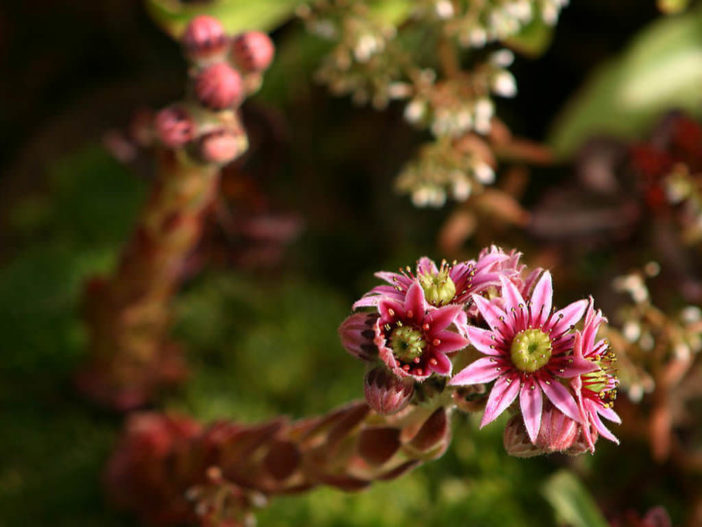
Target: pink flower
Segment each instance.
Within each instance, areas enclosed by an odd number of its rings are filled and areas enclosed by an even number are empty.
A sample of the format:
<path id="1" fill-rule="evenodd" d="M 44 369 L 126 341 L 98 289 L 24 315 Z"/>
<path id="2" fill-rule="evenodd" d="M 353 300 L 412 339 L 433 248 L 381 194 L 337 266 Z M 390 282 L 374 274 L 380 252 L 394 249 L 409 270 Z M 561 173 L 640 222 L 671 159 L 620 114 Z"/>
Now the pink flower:
<path id="1" fill-rule="evenodd" d="M 403 377 L 411 377 L 421 382 L 433 373 L 450 376 L 452 365 L 446 354 L 465 348 L 469 343 L 462 335 L 446 329 L 462 311 L 462 306 L 450 305 L 429 311 L 422 288 L 416 280 L 409 287 L 403 301 L 389 298 L 381 298 L 378 303 L 379 317 L 375 324 L 375 343 L 379 351 L 379 357 L 396 376 Z"/>
<path id="2" fill-rule="evenodd" d="M 493 270 L 509 257 L 505 253 L 486 253 L 477 262 L 473 260 L 450 264 L 444 260 L 439 267 L 429 258 L 423 257 L 418 260 L 415 271 L 408 267 L 398 273 L 380 271 L 374 275 L 391 285 L 376 286 L 353 305 L 353 309 L 377 305 L 382 298 L 389 298 L 402 303 L 411 285 L 416 281 L 421 285 L 426 300 L 430 307 L 439 307 L 451 304 L 465 304 L 473 293 L 481 293 L 490 287 L 499 285 L 499 274 Z"/>
<path id="3" fill-rule="evenodd" d="M 478 359 L 460 372 L 450 381 L 450 385 L 468 385 L 496 381 L 489 395 L 481 427 L 493 421 L 519 397 L 521 411 L 530 440 L 535 443 L 540 429 L 543 405 L 542 393 L 565 415 L 578 422 L 582 420 L 575 398 L 559 380 L 574 377 L 597 368 L 591 362 L 573 355 L 575 335 L 572 328 L 582 317 L 587 305 L 585 300 L 575 302 L 557 312 L 552 312 L 552 280 L 549 272 L 544 272 L 527 302 L 513 282 L 502 277 L 502 303 L 497 299 L 492 301 L 473 295 L 478 311 L 489 327 L 485 329 L 472 326 L 467 327 L 467 336 L 471 344 L 487 357 Z"/>
<path id="4" fill-rule="evenodd" d="M 596 369 L 571 379 L 571 386 L 575 392 L 582 421 L 584 421 L 583 432 L 589 448 L 593 453 L 598 434 L 618 444 L 619 440 L 605 427 L 600 416 L 619 424 L 621 419 L 612 408 L 617 392 L 618 380 L 613 371 L 613 364 L 616 359 L 606 340 L 596 340 L 598 330 L 601 323 L 606 321 L 601 312 L 593 310 L 592 299 L 586 313 L 582 334 L 576 340 L 574 347 L 575 356 L 579 359 L 584 359 L 592 363 Z"/>

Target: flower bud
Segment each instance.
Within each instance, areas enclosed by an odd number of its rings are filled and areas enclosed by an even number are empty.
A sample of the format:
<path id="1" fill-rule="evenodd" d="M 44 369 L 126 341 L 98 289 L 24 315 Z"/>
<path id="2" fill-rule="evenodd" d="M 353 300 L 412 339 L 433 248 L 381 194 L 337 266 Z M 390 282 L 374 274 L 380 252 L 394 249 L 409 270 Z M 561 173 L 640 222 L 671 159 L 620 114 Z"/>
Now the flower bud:
<path id="1" fill-rule="evenodd" d="M 224 165 L 232 161 L 245 152 L 248 146 L 248 141 L 245 134 L 241 131 L 235 131 L 223 129 L 206 134 L 199 140 L 199 155 L 202 160 L 206 162 L 220 165 Z"/>
<path id="2" fill-rule="evenodd" d="M 237 66 L 244 72 L 249 73 L 260 72 L 268 68 L 272 61 L 274 54 L 274 45 L 270 38 L 264 33 L 257 31 L 249 31 L 236 36 L 232 44 L 232 57 Z"/>
<path id="3" fill-rule="evenodd" d="M 365 377 L 364 384 L 364 388 L 365 398 L 370 407 L 379 414 L 386 415 L 394 414 L 404 408 L 409 403 L 414 391 L 414 382 L 410 379 L 402 379 L 396 376 L 383 366 L 378 366 L 368 371 Z"/>
<path id="4" fill-rule="evenodd" d="M 378 317 L 378 313 L 355 313 L 344 320 L 337 330 L 343 346 L 350 354 L 359 359 L 365 361 L 373 361 L 378 355 L 378 349 L 374 342 L 375 335 L 374 330 L 374 326 Z"/>
<path id="5" fill-rule="evenodd" d="M 507 453 L 516 457 L 527 457 L 558 452 L 574 455 L 584 452 L 588 447 L 581 438 L 582 426 L 549 403 L 545 403 L 540 426 L 536 441 L 532 444 L 527 433 L 522 416 L 518 415 L 512 417 L 508 422 L 504 432 L 503 441 Z"/>
<path id="6" fill-rule="evenodd" d="M 195 80 L 195 94 L 200 103 L 209 108 L 215 110 L 222 110 L 228 107 L 235 106 L 241 102 L 243 93 L 242 79 L 239 73 L 226 63 L 220 62 L 207 67 L 199 72 Z"/>
<path id="7" fill-rule="evenodd" d="M 533 457 L 544 453 L 541 449 L 532 444 L 529 437 L 521 415 L 516 415 L 511 417 L 506 426 L 503 435 L 503 444 L 505 449 L 508 454 L 517 457 L 524 458 Z"/>
<path id="8" fill-rule="evenodd" d="M 155 122 L 155 127 L 158 138 L 166 147 L 175 149 L 180 148 L 192 140 L 195 136 L 196 125 L 188 113 L 183 108 L 176 106 L 171 106 L 162 110 L 156 115 Z"/>
<path id="9" fill-rule="evenodd" d="M 581 426 L 572 419 L 550 404 L 546 404 L 542 416 L 540 429 L 536 441 L 536 445 L 546 453 L 561 452 L 568 450 L 572 447 L 580 435 Z"/>
<path id="10" fill-rule="evenodd" d="M 184 33 L 182 40 L 183 45 L 188 56 L 195 61 L 207 61 L 218 58 L 223 57 L 227 51 L 229 42 L 223 26 L 217 19 L 207 15 L 200 15 L 193 18 L 188 25 Z"/>

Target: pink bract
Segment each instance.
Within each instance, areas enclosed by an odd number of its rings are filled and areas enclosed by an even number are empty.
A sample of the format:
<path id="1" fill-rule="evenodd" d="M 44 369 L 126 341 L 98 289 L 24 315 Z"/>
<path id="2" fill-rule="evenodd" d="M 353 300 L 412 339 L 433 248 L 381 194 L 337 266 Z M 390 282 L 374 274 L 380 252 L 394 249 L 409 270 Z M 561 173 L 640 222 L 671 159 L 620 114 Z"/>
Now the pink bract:
<path id="1" fill-rule="evenodd" d="M 536 442 L 541 424 L 544 394 L 556 408 L 575 421 L 581 422 L 582 418 L 574 395 L 561 383 L 561 379 L 569 379 L 597 368 L 593 363 L 573 355 L 576 334 L 572 326 L 581 319 L 587 306 L 587 300 L 577 301 L 556 312 L 552 311 L 552 280 L 549 272 L 544 272 L 535 286 L 528 301 L 524 300 L 521 293 L 512 281 L 502 277 L 502 301 L 489 301 L 477 295 L 473 296 L 477 309 L 489 328 L 467 327 L 467 336 L 473 346 L 486 357 L 478 359 L 460 372 L 449 383 L 453 385 L 469 385 L 495 381 L 488 399 L 481 427 L 493 421 L 519 397 L 521 411 L 530 440 Z"/>
<path id="2" fill-rule="evenodd" d="M 400 377 L 411 377 L 418 381 L 423 381 L 433 373 L 446 376 L 451 374 L 452 364 L 446 354 L 465 348 L 469 343 L 464 337 L 453 331 L 447 329 L 462 311 L 462 306 L 451 305 L 429 311 L 421 285 L 415 282 L 410 285 L 403 301 L 383 297 L 378 303 L 379 317 L 375 324 L 375 343 L 378 348 L 380 358 L 394 374 Z M 393 340 L 403 344 L 403 338 L 410 341 L 414 346 L 415 355 L 410 361 L 398 350 L 393 348 Z"/>

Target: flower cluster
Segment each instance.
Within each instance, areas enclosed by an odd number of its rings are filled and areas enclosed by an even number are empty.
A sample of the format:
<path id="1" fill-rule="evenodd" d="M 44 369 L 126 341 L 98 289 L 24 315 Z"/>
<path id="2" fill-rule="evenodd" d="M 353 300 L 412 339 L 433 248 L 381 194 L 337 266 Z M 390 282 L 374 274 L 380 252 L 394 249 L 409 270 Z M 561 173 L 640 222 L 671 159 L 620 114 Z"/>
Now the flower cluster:
<path id="1" fill-rule="evenodd" d="M 273 43 L 266 34 L 256 31 L 250 31 L 231 37 L 227 35 L 221 23 L 216 19 L 206 15 L 201 15 L 194 18 L 188 25 L 181 40 L 184 51 L 192 66 L 190 70 L 191 96 L 186 100 L 163 109 L 155 117 L 153 135 L 158 142 L 170 149 L 184 149 L 194 160 L 215 165 L 225 165 L 245 152 L 248 146 L 246 134 L 237 115 L 237 110 L 245 98 L 260 88 L 263 73 L 271 64 L 274 53 Z"/>
<path id="2" fill-rule="evenodd" d="M 493 247 L 482 251 L 477 260 L 437 264 L 425 257 L 420 259 L 414 269 L 408 267 L 398 273 L 380 272 L 375 275 L 388 283 L 374 288 L 354 304 L 355 313 L 342 324 L 339 330 L 343 345 L 350 353 L 371 365 L 366 382 L 366 399 L 379 413 L 392 413 L 402 408 L 412 397 L 414 384 L 424 394 L 427 379 L 434 390 L 459 393 L 467 386 L 492 384 L 485 405 L 481 426 L 489 424 L 509 408 L 518 414 L 506 431 L 505 444 L 511 454 L 522 456 L 559 451 L 574 453 L 592 450 L 599 435 L 617 442 L 600 418 L 621 422 L 612 408 L 618 382 L 613 366 L 615 357 L 607 341 L 596 336 L 606 319 L 593 306 L 593 299 L 576 301 L 559 310 L 554 309 L 551 273 L 538 269 L 530 271 L 520 261 L 520 254 Z M 453 375 L 453 364 L 468 365 Z"/>
<path id="3" fill-rule="evenodd" d="M 299 8 L 298 13 L 311 33 L 335 43 L 333 49 L 324 57 L 316 77 L 336 95 L 350 95 L 357 104 L 370 103 L 378 109 L 385 108 L 393 99 L 405 102 L 404 117 L 413 126 L 431 131 L 434 138 L 404 170 L 398 179 L 397 190 L 411 196 L 415 206 L 442 206 L 448 197 L 463 201 L 495 180 L 489 145 L 476 138 L 490 133 L 496 122 L 493 97 L 514 97 L 518 91 L 516 81 L 508 69 L 514 58 L 511 51 L 502 48 L 490 53 L 476 53 L 473 48 L 481 48 L 491 41 L 512 36 L 536 17 L 554 23 L 564 0 L 512 0 L 484 2 L 479 5 L 458 7 L 459 3 L 434 0 L 408 3 L 384 9 L 382 3 L 368 1 L 318 0 Z M 476 139 L 465 143 L 460 140 L 474 134 Z"/>

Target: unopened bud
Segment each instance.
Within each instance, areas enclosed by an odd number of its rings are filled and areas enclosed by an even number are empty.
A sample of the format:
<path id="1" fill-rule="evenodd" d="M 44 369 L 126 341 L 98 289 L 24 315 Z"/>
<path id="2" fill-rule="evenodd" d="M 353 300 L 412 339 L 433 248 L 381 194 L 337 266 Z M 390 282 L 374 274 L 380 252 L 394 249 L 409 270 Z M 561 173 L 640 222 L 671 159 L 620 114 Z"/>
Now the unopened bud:
<path id="1" fill-rule="evenodd" d="M 202 137 L 199 143 L 199 155 L 204 162 L 222 165 L 224 165 L 232 161 L 245 152 L 248 145 L 247 137 L 242 131 L 220 130 L 209 133 Z"/>
<path id="2" fill-rule="evenodd" d="M 370 361 L 375 359 L 378 355 L 378 349 L 374 342 L 374 326 L 378 317 L 378 313 L 355 313 L 344 320 L 337 330 L 343 346 L 350 354 L 359 359 L 365 361 Z"/>
<path id="3" fill-rule="evenodd" d="M 508 454 L 517 457 L 524 458 L 533 457 L 544 453 L 541 449 L 535 446 L 530 440 L 524 424 L 521 415 L 515 415 L 508 421 L 503 434 L 503 444 L 505 449 Z"/>
<path id="4" fill-rule="evenodd" d="M 587 445 L 580 445 L 582 426 L 549 403 L 546 403 L 543 410 L 539 431 L 535 443 L 530 441 L 522 416 L 518 414 L 509 420 L 505 429 L 503 440 L 507 453 L 516 457 L 530 457 L 538 455 L 559 452 L 570 454 L 582 453 L 587 449 Z"/>
<path id="5" fill-rule="evenodd" d="M 182 42 L 188 56 L 195 61 L 207 61 L 222 57 L 228 51 L 228 38 L 222 25 L 217 19 L 207 15 L 199 15 L 192 19 L 188 25 L 183 35 Z"/>
<path id="6" fill-rule="evenodd" d="M 364 382 L 364 391 L 366 400 L 369 406 L 379 414 L 384 415 L 394 414 L 404 408 L 409 403 L 414 391 L 414 385 L 411 379 L 401 379 L 395 375 L 383 366 L 379 366 L 372 369 L 366 374 Z"/>
<path id="7" fill-rule="evenodd" d="M 578 423 L 550 404 L 547 404 L 542 414 L 541 424 L 538 435 L 536 439 L 536 445 L 546 453 L 557 452 L 564 452 L 572 447 L 580 435 L 581 427 Z"/>
<path id="8" fill-rule="evenodd" d="M 155 122 L 155 126 L 158 138 L 164 145 L 170 148 L 180 148 L 192 140 L 195 136 L 196 125 L 188 113 L 183 108 L 176 106 L 171 106 L 162 110 L 156 115 Z"/>
<path id="9" fill-rule="evenodd" d="M 248 73 L 259 72 L 268 68 L 272 62 L 275 48 L 273 43 L 269 37 L 265 33 L 257 31 L 249 31 L 236 36 L 232 44 L 232 57 L 234 61 L 241 70 Z"/>
<path id="10" fill-rule="evenodd" d="M 234 106 L 241 102 L 243 91 L 242 80 L 239 73 L 226 63 L 220 62 L 207 67 L 198 74 L 195 81 L 195 93 L 198 100 L 206 107 L 216 110 L 220 110 Z"/>

